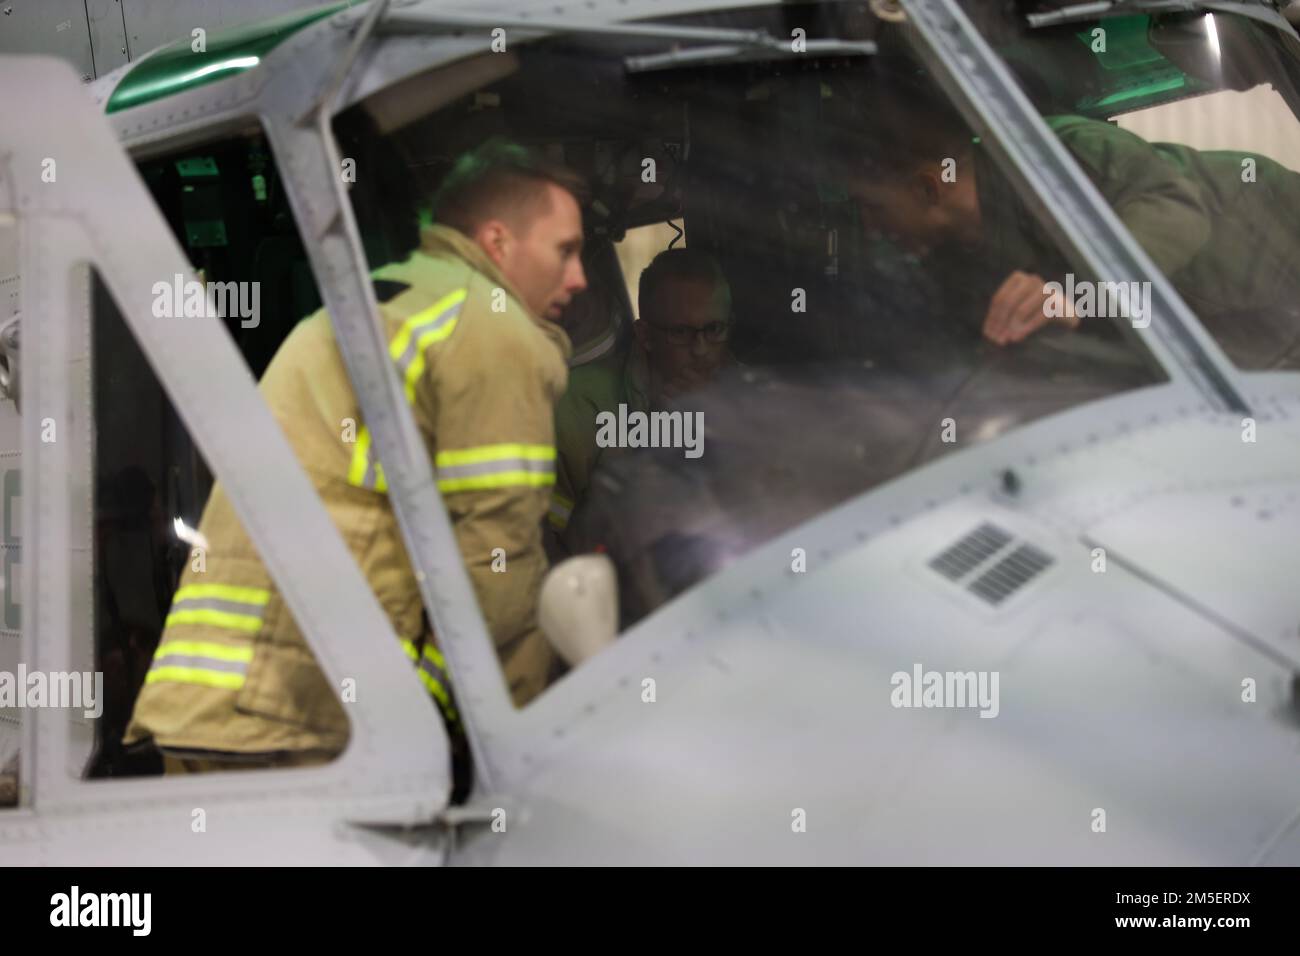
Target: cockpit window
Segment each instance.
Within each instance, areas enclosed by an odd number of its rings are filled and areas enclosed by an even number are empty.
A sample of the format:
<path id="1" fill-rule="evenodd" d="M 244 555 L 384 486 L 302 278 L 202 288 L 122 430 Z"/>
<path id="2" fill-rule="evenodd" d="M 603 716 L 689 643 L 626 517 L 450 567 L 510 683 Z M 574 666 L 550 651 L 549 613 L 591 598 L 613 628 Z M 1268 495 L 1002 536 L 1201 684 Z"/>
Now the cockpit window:
<path id="1" fill-rule="evenodd" d="M 985 155 L 985 145 L 933 82 L 910 49 L 905 28 L 876 21 L 856 5 L 790 5 L 681 19 L 692 25 L 765 30 L 788 43 L 810 42 L 804 55 L 660 60 L 656 69 L 628 69 L 629 58 L 662 54 L 672 44 L 648 38 L 558 38 L 512 47 L 513 68 L 481 87 L 448 100 L 439 85 L 453 82 L 447 70 L 424 78 L 430 109 L 415 119 L 405 94 L 399 112 L 382 93 L 340 117 L 335 129 L 341 141 L 369 123 L 379 131 L 365 141 L 386 169 L 403 168 L 403 191 L 387 182 L 388 202 L 354 188 L 353 203 L 364 233 L 418 221 L 431 192 L 461 153 L 495 135 L 538 148 L 583 173 L 592 188 L 586 219 L 589 296 L 629 291 L 617 257 L 589 255 L 647 227 L 676 222 L 637 277 L 636 301 L 614 350 L 569 371 L 568 388 L 557 409 L 557 485 L 548 529 L 555 556 L 603 549 L 619 567 L 623 625 L 628 626 L 771 537 L 939 457 L 1080 404 L 1167 380 L 1134 331 L 1144 314 L 1141 290 L 1107 289 L 1057 247 L 1046 224 Z M 1065 305 L 1066 291 L 1096 286 L 1091 312 Z M 875 54 L 815 45 L 828 38 L 876 43 Z"/>
<path id="2" fill-rule="evenodd" d="M 1277 27 L 1244 16 L 1214 12 L 1151 13 L 1032 26 L 1028 11 L 1060 4 L 989 4 L 966 0 L 967 11 L 1014 72 L 1039 112 L 1235 365 L 1249 371 L 1300 369 L 1300 283 L 1294 265 L 1300 246 L 1300 42 Z"/>

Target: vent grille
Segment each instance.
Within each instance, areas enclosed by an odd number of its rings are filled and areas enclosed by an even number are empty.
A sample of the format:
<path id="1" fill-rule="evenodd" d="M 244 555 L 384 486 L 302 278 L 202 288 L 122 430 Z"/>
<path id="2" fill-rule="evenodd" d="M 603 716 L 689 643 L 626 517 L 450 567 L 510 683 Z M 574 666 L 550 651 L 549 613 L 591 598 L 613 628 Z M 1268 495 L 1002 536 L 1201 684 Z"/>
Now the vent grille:
<path id="1" fill-rule="evenodd" d="M 996 606 L 1040 574 L 1053 563 L 1054 558 L 1032 545 L 1023 542 L 1012 552 L 982 574 L 969 586 L 969 590 L 990 604 Z"/>
<path id="2" fill-rule="evenodd" d="M 930 561 L 929 566 L 955 583 L 1011 541 L 1011 535 L 1002 529 L 986 522 L 972 531 Z"/>

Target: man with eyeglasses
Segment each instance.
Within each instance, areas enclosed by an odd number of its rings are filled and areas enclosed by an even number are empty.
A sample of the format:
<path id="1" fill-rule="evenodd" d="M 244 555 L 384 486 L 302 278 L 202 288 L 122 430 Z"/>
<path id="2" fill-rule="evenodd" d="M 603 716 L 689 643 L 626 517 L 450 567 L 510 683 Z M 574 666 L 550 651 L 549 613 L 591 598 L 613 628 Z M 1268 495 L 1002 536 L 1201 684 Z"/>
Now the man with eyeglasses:
<path id="1" fill-rule="evenodd" d="M 561 543 L 576 511 L 587 497 L 590 478 L 604 454 L 617 451 L 597 445 L 597 415 L 605 411 L 617 415 L 622 404 L 628 413 L 655 411 L 708 384 L 731 358 L 727 345 L 731 329 L 731 291 L 720 266 L 712 256 L 696 249 L 678 248 L 659 253 L 641 275 L 638 298 L 640 320 L 634 323 L 634 344 L 624 353 L 571 370 L 569 387 L 556 411 L 557 477 L 548 520 Z"/>

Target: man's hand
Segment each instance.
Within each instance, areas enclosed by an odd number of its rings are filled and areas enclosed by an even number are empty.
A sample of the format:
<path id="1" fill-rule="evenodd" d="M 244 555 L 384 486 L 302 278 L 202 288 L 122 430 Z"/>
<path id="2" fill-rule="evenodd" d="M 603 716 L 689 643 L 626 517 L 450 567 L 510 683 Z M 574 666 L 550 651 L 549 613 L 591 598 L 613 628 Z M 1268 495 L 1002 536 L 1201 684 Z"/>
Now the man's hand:
<path id="1" fill-rule="evenodd" d="M 1044 279 L 1040 275 L 1016 271 L 1005 280 L 993 296 L 982 327 L 983 335 L 998 346 L 1021 341 L 1040 328 L 1052 322 L 1060 322 L 1071 328 L 1077 327 L 1079 319 L 1073 313 L 1073 304 L 1065 301 L 1062 292 L 1048 292 Z"/>

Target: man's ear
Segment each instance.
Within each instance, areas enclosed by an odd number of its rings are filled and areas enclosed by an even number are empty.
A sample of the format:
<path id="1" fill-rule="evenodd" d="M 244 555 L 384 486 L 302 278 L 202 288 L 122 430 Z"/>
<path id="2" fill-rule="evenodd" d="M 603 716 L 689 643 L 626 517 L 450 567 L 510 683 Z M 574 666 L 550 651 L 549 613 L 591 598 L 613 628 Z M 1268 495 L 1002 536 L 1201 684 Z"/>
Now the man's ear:
<path id="1" fill-rule="evenodd" d="M 928 170 L 918 170 L 913 173 L 911 182 L 914 195 L 926 206 L 933 206 L 939 204 L 940 191 L 943 187 L 938 176 Z"/>
<path id="2" fill-rule="evenodd" d="M 509 252 L 513 237 L 508 227 L 498 219 L 489 219 L 479 225 L 474 234 L 474 240 L 498 267 L 502 265 Z"/>

